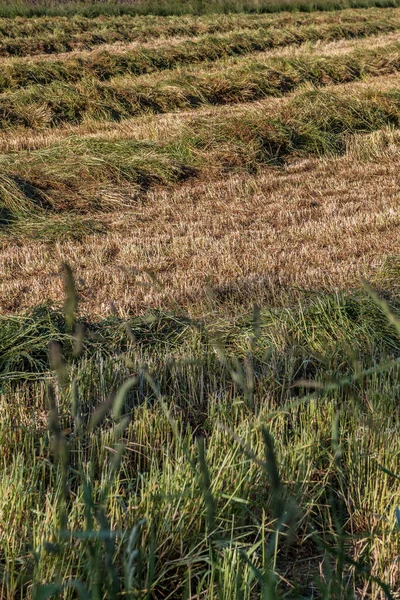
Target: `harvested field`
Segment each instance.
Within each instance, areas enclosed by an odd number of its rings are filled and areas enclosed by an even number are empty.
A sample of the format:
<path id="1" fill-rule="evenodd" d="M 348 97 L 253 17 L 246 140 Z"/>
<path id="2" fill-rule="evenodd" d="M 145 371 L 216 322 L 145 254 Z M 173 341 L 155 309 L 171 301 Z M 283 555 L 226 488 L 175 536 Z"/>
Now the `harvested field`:
<path id="1" fill-rule="evenodd" d="M 139 77 L 135 76 L 116 76 L 106 82 L 94 79 L 94 69 L 90 79 L 84 78 L 78 84 L 52 83 L 45 85 L 35 85 L 21 91 L 0 94 L 0 124 L 5 128 L 12 126 L 23 126 L 35 129 L 91 120 L 120 120 L 148 112 L 162 113 L 199 107 L 205 105 L 234 104 L 259 100 L 269 96 L 283 96 L 307 83 L 320 87 L 338 83 L 357 81 L 369 75 L 379 76 L 397 73 L 400 42 L 397 38 L 385 46 L 380 36 L 374 48 L 375 39 L 368 39 L 372 47 L 346 49 L 342 46 L 333 57 L 315 52 L 282 57 L 259 53 L 256 58 L 208 63 L 201 69 L 177 69 L 170 72 L 168 77 L 163 74 Z"/>
<path id="2" fill-rule="evenodd" d="M 0 19 L 0 56 L 26 56 L 28 60 L 37 60 L 37 55 L 47 55 L 50 60 L 52 54 L 95 49 L 107 44 L 152 43 L 158 39 L 162 42 L 176 43 L 175 38 L 190 38 L 202 35 L 213 35 L 238 31 L 285 28 L 286 27 L 345 23 L 349 25 L 367 21 L 374 17 L 382 22 L 382 28 L 394 27 L 396 22 L 396 11 L 388 9 L 383 15 L 381 11 L 343 11 L 335 15 L 298 13 L 272 16 L 268 15 L 217 15 L 197 17 L 184 16 L 174 17 L 128 17 L 113 17 L 85 18 L 76 16 L 72 19 L 64 17 L 55 18 L 47 17 L 26 20 Z"/>
<path id="3" fill-rule="evenodd" d="M 228 301 L 227 309 L 237 310 L 237 302 L 250 308 L 256 302 L 262 305 L 298 289 L 328 289 L 357 287 L 361 273 L 368 277 L 378 268 L 382 258 L 391 254 L 399 241 L 400 207 L 399 171 L 400 167 L 400 136 L 393 136 L 389 130 L 374 142 L 390 148 L 388 152 L 354 166 L 354 149 L 341 159 L 306 160 L 280 172 L 271 171 L 257 175 L 232 175 L 223 181 L 213 180 L 167 190 L 155 189 L 127 215 L 126 210 L 91 217 L 75 217 L 70 226 L 62 216 L 23 223 L 15 229 L 15 242 L 2 241 L 0 255 L 4 276 L 0 289 L 1 307 L 8 312 L 34 306 L 45 298 L 55 304 L 62 295 L 62 281 L 57 267 L 66 259 L 83 282 L 79 289 L 82 309 L 88 316 L 108 314 L 112 301 L 124 314 L 146 312 L 150 308 L 173 310 L 175 304 L 207 311 L 207 295 L 211 293 L 219 303 Z M 157 284 L 146 273 L 147 269 L 157 277 Z"/>
<path id="4" fill-rule="evenodd" d="M 24 0 L 14 5 L 0 3 L 0 447 L 4 461 L 0 481 L 0 597 L 6 599 L 163 600 L 315 600 L 400 600 L 400 420 L 399 405 L 400 329 L 400 11 L 395 1 L 319 2 L 311 3 L 221 0 L 119 0 L 115 3 Z"/>

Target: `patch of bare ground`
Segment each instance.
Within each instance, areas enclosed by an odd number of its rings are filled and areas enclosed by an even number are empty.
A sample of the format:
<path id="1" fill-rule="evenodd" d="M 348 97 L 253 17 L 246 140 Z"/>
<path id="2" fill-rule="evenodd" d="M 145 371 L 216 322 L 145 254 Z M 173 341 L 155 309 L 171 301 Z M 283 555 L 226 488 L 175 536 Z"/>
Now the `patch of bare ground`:
<path id="1" fill-rule="evenodd" d="M 56 304 L 62 296 L 62 285 L 59 268 L 62 261 L 69 261 L 77 276 L 82 311 L 92 317 L 108 314 L 111 301 L 117 305 L 122 314 L 144 312 L 152 308 L 173 308 L 176 302 L 194 314 L 207 310 L 209 293 L 224 310 L 246 309 L 255 302 L 264 303 L 274 301 L 287 289 L 309 289 L 317 290 L 357 286 L 361 274 L 369 278 L 385 256 L 395 253 L 399 243 L 400 211 L 400 155 L 383 156 L 373 162 L 357 161 L 355 153 L 339 159 L 308 160 L 288 166 L 284 171 L 268 169 L 257 176 L 237 175 L 216 181 L 202 181 L 167 190 L 155 189 L 131 212 L 106 215 L 108 233 L 86 237 L 80 242 L 70 241 L 51 243 L 3 238 L 0 247 L 1 281 L 0 286 L 0 306 L 2 311 L 14 312 L 47 300 Z"/>

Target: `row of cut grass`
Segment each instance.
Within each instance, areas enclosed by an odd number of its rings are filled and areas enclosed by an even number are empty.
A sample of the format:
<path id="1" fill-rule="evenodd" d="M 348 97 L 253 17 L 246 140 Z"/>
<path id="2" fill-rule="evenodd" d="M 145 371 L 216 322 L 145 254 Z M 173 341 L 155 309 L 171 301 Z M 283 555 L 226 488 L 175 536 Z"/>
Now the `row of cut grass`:
<path id="1" fill-rule="evenodd" d="M 55 83 L 45 86 L 32 86 L 26 90 L 0 95 L 0 127 L 24 126 L 32 128 L 55 127 L 67 123 L 76 125 L 85 120 L 121 120 L 147 112 L 161 113 L 198 107 L 205 104 L 217 105 L 256 101 L 269 96 L 281 96 L 308 82 L 316 86 L 323 86 L 356 81 L 366 76 L 382 76 L 397 72 L 400 66 L 400 43 L 394 43 L 372 49 L 365 48 L 331 56 L 303 54 L 292 58 L 256 55 L 233 63 L 222 62 L 201 70 L 190 70 L 181 68 L 167 77 L 163 74 L 152 75 L 139 78 L 119 77 L 107 82 L 84 80 L 74 85 Z"/>
<path id="2" fill-rule="evenodd" d="M 233 30 L 306 25 L 323 23 L 367 21 L 374 17 L 386 20 L 397 15 L 398 9 L 388 10 L 383 14 L 378 10 L 344 11 L 333 15 L 324 13 L 312 15 L 301 13 L 287 13 L 275 15 L 218 15 L 198 17 L 189 16 L 173 17 L 157 17 L 153 16 L 139 17 L 105 17 L 94 19 L 79 17 L 68 18 L 64 17 L 28 19 L 0 19 L 0 56 L 26 56 L 41 53 L 69 52 L 74 50 L 91 49 L 99 45 L 120 42 L 126 43 L 166 37 L 190 37 L 209 34 L 226 33 Z"/>
<path id="3" fill-rule="evenodd" d="M 197 64 L 207 60 L 212 61 L 226 57 L 239 56 L 293 44 L 301 44 L 305 42 L 331 41 L 382 34 L 397 31 L 400 23 L 398 16 L 387 20 L 379 18 L 364 22 L 345 22 L 329 24 L 282 27 L 284 28 L 252 31 L 233 31 L 224 35 L 207 35 L 191 40 L 186 40 L 173 44 L 165 42 L 153 46 L 138 46 L 125 51 L 103 51 L 65 57 L 61 60 L 53 59 L 43 59 L 32 62 L 24 60 L 18 60 L 5 63 L 0 74 L 0 87 L 2 91 L 32 84 L 48 84 L 55 81 L 69 83 L 75 82 L 85 78 L 96 78 L 106 80 L 119 75 L 137 75 L 174 68 L 179 65 Z"/>
<path id="4" fill-rule="evenodd" d="M 44 17 L 28 19 L 0 19 L 0 38 L 5 41 L 26 38 L 27 42 L 32 39 L 64 34 L 73 38 L 80 34 L 92 34 L 100 36 L 114 33 L 122 35 L 121 40 L 134 41 L 137 37 L 146 39 L 155 37 L 192 36 L 209 33 L 224 32 L 233 29 L 287 24 L 288 20 L 296 20 L 300 23 L 309 23 L 313 19 L 313 15 L 301 14 L 296 15 L 288 14 L 281 15 L 229 15 L 166 17 L 149 16 L 143 17 L 103 17 L 91 19 L 78 16 L 70 18 L 64 17 Z M 349 14 L 358 15 L 358 11 L 345 11 L 336 18 Z M 326 20 L 331 15 L 317 15 L 317 21 L 321 19 Z M 370 11 L 360 11 L 360 18 L 367 16 Z"/>
<path id="5" fill-rule="evenodd" d="M 112 3 L 96 0 L 89 1 L 81 0 L 18 0 L 11 4 L 3 0 L 0 4 L 0 16 L 6 18 L 44 16 L 80 15 L 92 18 L 104 15 L 158 15 L 162 16 L 194 14 L 195 15 L 229 13 L 246 13 L 267 14 L 285 11 L 299 12 L 332 11 L 338 11 L 351 8 L 392 8 L 398 6 L 398 0 L 213 0 L 209 1 L 199 0 L 121 0 Z"/>
<path id="6" fill-rule="evenodd" d="M 122 594 L 140 599 L 164 596 L 192 598 L 194 594 L 212 600 L 263 597 L 275 600 L 289 589 L 293 598 L 305 598 L 316 585 L 327 598 L 354 597 L 360 586 L 375 600 L 383 590 L 392 599 L 400 581 L 396 569 L 399 535 L 395 513 L 400 501 L 396 480 L 399 462 L 398 363 L 400 348 L 395 319 L 400 305 L 388 291 L 393 317 L 391 326 L 383 310 L 365 293 L 305 297 L 298 308 L 257 310 L 233 323 L 195 323 L 183 317 L 161 314 L 130 320 L 128 327 L 117 317 L 98 323 L 78 323 L 77 331 L 86 330 L 80 354 L 64 314 L 40 306 L 29 314 L 0 318 L 1 394 L 0 444 L 5 464 L 0 481 L 0 509 L 5 530 L 0 551 L 4 599 L 35 597 L 35 585 L 56 583 L 40 591 L 52 598 L 61 583 L 75 581 L 92 599 L 101 593 L 113 600 Z M 310 395 L 298 379 L 323 382 L 325 387 Z M 46 412 L 50 403 L 50 431 L 46 431 Z M 205 452 L 195 438 L 206 437 Z M 274 439 L 274 451 L 266 433 L 265 427 Z M 398 272 L 398 262 L 390 265 L 392 273 Z M 358 569 L 349 569 L 349 561 L 355 561 Z M 57 375 L 59 385 L 48 388 Z M 119 386 L 130 377 L 123 391 Z M 325 567 L 320 578 L 321 558 Z M 265 461 L 276 469 L 265 469 Z M 123 444 L 126 454 L 120 463 Z"/>
<path id="7" fill-rule="evenodd" d="M 85 210 L 115 208 L 115 203 L 129 204 L 140 191 L 155 183 L 166 185 L 206 171 L 218 173 L 228 170 L 246 169 L 253 172 L 262 164 L 276 164 L 295 154 L 341 154 L 345 149 L 349 134 L 371 132 L 387 126 L 400 126 L 400 94 L 397 88 L 382 92 L 364 86 L 356 89 L 354 95 L 327 90 L 312 91 L 298 94 L 275 110 L 273 106 L 267 111 L 261 103 L 230 113 L 221 110 L 212 117 L 213 127 L 210 127 L 210 115 L 199 114 L 186 121 L 162 141 L 132 139 L 132 133 L 128 138 L 112 140 L 90 136 L 86 138 L 69 137 L 47 148 L 15 154 L 3 154 L 0 158 L 0 171 L 2 175 L 1 202 L 2 210 L 11 215 L 15 214 L 16 197 L 22 204 L 29 203 L 41 210 L 48 208 L 63 210 L 67 208 Z M 119 189 L 118 199 L 115 193 L 116 185 Z"/>

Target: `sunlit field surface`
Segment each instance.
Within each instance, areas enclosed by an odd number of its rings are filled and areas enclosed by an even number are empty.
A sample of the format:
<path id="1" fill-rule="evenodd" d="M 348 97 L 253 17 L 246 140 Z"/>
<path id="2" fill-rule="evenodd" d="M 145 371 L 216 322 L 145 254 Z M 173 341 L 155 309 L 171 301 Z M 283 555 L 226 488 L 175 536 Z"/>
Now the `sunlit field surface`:
<path id="1" fill-rule="evenodd" d="M 0 2 L 0 449 L 0 599 L 165 600 L 400 599 L 400 10 L 395 1 L 281 1 L 121 0 L 114 2 Z"/>

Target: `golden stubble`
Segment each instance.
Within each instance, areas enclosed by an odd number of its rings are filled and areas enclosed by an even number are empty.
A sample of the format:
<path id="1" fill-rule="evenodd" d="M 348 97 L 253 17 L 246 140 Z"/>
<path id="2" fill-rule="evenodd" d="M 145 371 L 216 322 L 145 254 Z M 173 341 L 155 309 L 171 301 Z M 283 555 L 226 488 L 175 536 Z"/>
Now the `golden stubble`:
<path id="1" fill-rule="evenodd" d="M 360 276 L 370 277 L 385 257 L 398 252 L 400 218 L 399 153 L 381 157 L 377 162 L 358 161 L 352 153 L 340 159 L 307 160 L 288 166 L 285 170 L 267 169 L 257 176 L 235 175 L 221 179 L 193 182 L 171 189 L 155 189 L 130 210 L 97 217 L 107 225 L 108 233 L 89 236 L 79 242 L 71 241 L 52 243 L 4 239 L 0 246 L 1 281 L 0 288 L 0 306 L 3 311 L 14 312 L 45 301 L 60 305 L 63 291 L 59 268 L 62 261 L 70 262 L 77 278 L 82 312 L 93 317 L 107 315 L 113 302 L 123 314 L 145 312 L 152 308 L 174 309 L 178 305 L 195 314 L 207 311 L 210 294 L 215 304 L 228 311 L 241 307 L 246 310 L 253 302 L 268 303 L 289 290 L 345 288 L 358 285 Z"/>

